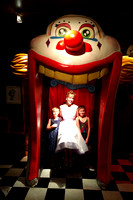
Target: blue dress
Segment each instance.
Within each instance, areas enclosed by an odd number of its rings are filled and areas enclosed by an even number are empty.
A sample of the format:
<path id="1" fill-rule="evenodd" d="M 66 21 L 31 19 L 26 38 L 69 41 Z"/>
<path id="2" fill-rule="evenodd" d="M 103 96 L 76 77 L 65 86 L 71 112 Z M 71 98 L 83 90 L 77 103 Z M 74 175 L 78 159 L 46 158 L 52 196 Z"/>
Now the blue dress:
<path id="1" fill-rule="evenodd" d="M 55 153 L 55 150 L 57 143 L 58 130 L 61 119 L 59 117 L 58 120 L 55 120 L 51 118 L 51 125 L 56 124 L 57 124 L 57 127 L 52 129 L 53 130 L 50 130 L 48 134 L 49 144 L 48 148 L 49 152 L 50 156 L 51 155 Z"/>

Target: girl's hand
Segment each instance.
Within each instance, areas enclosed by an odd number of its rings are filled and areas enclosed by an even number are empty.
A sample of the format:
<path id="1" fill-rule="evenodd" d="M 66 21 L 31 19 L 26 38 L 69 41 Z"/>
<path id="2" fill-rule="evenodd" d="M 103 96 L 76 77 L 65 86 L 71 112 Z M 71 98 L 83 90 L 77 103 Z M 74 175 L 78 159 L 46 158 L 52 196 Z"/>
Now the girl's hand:
<path id="1" fill-rule="evenodd" d="M 86 138 L 86 144 L 88 144 L 88 142 L 89 138 Z"/>

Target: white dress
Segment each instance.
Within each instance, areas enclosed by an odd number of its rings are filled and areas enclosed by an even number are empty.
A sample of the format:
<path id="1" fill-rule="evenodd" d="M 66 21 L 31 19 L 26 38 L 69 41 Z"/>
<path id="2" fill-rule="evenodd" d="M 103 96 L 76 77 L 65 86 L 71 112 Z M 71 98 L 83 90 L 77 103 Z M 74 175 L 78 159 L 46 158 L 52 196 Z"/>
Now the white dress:
<path id="1" fill-rule="evenodd" d="M 65 148 L 72 149 L 76 151 L 76 153 L 81 154 L 83 154 L 88 151 L 88 147 L 87 147 L 86 143 L 83 138 L 78 127 L 77 127 L 75 118 L 76 112 L 78 106 L 74 104 L 69 107 L 65 104 L 64 104 L 60 106 L 60 108 L 62 113 L 63 121 L 60 122 L 58 134 L 57 143 L 56 152 L 57 152 Z"/>

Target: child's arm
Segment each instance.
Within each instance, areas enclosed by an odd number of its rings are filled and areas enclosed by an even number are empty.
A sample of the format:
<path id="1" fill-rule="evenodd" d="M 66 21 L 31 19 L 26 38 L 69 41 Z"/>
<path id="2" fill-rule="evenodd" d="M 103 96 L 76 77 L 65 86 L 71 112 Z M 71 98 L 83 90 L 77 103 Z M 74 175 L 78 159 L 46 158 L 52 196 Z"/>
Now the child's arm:
<path id="1" fill-rule="evenodd" d="M 80 129 L 79 120 L 78 116 L 76 119 L 76 124 L 79 129 Z"/>
<path id="2" fill-rule="evenodd" d="M 63 120 L 62 113 L 61 109 L 60 108 L 59 115 L 61 119 L 61 122 Z"/>
<path id="3" fill-rule="evenodd" d="M 57 127 L 57 124 L 55 124 L 51 125 L 51 118 L 50 120 L 49 118 L 48 123 L 46 128 L 49 130 L 50 130 Z"/>
<path id="4" fill-rule="evenodd" d="M 90 133 L 90 118 L 88 116 L 88 130 L 87 134 L 86 143 L 87 144 L 89 139 Z"/>
<path id="5" fill-rule="evenodd" d="M 78 114 L 78 110 L 77 108 L 75 115 L 74 119 L 76 119 L 79 115 Z"/>
<path id="6" fill-rule="evenodd" d="M 78 117 L 79 116 L 78 109 L 76 111 L 76 117 Z"/>
<path id="7" fill-rule="evenodd" d="M 76 120 L 76 125 L 78 128 L 81 134 L 81 131 L 79 121 L 79 117 L 77 117 Z"/>

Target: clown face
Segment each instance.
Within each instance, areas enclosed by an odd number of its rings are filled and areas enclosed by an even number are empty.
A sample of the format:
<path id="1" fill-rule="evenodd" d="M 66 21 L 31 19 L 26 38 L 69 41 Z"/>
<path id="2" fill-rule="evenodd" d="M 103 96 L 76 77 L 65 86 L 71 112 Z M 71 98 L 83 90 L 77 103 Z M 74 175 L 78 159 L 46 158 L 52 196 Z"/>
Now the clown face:
<path id="1" fill-rule="evenodd" d="M 45 57 L 45 64 L 48 66 L 44 69 L 40 69 L 46 76 L 51 74 L 51 78 L 56 78 L 62 80 L 62 76 L 64 81 L 67 76 L 67 81 L 73 83 L 86 83 L 90 81 L 92 76 L 88 74 L 97 71 L 101 73 L 101 69 L 97 68 L 98 64 L 97 63 L 106 58 L 115 52 L 120 51 L 119 43 L 113 38 L 104 34 L 102 30 L 96 22 L 90 18 L 83 16 L 72 15 L 68 15 L 60 18 L 55 21 L 48 26 L 46 34 L 38 37 L 32 40 L 31 45 L 31 49 L 35 52 L 41 56 Z M 106 74 L 108 69 L 103 69 L 102 74 Z M 80 77 L 74 75 L 77 75 L 80 74 Z"/>

